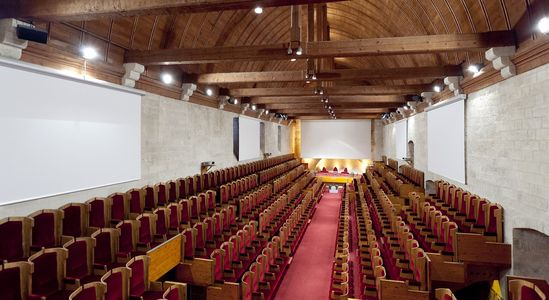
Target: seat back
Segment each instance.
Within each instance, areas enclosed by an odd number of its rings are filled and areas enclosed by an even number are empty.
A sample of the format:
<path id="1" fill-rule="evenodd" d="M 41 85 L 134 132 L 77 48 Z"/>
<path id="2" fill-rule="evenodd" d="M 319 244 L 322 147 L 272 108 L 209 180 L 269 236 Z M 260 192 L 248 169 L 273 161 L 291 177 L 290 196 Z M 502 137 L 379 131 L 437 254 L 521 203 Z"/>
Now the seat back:
<path id="1" fill-rule="evenodd" d="M 253 284 L 254 275 L 251 271 L 246 271 L 242 277 L 241 283 L 242 293 L 242 299 L 245 300 L 252 300 L 253 298 Z"/>
<path id="2" fill-rule="evenodd" d="M 155 231 L 156 235 L 161 236 L 165 239 L 166 239 L 168 232 L 169 227 L 170 215 L 171 211 L 167 208 L 165 207 L 161 207 L 154 210 L 153 213 L 156 217 Z"/>
<path id="3" fill-rule="evenodd" d="M 168 193 L 169 193 L 167 184 L 163 183 L 156 183 L 154 187 L 157 193 L 157 206 L 166 206 L 168 202 Z"/>
<path id="4" fill-rule="evenodd" d="M 185 199 L 179 201 L 179 205 L 180 203 L 182 205 L 181 210 L 181 224 L 186 224 L 184 225 L 190 226 L 191 222 L 193 205 L 192 201 Z"/>
<path id="5" fill-rule="evenodd" d="M 114 193 L 108 196 L 111 203 L 111 222 L 118 222 L 123 220 L 128 219 L 129 213 L 129 199 L 126 193 Z"/>
<path id="6" fill-rule="evenodd" d="M 101 228 L 93 233 L 91 237 L 95 239 L 94 255 L 93 256 L 95 264 L 106 265 L 115 262 L 116 256 L 119 250 L 120 228 Z"/>
<path id="7" fill-rule="evenodd" d="M 222 249 L 216 249 L 211 253 L 210 257 L 214 262 L 214 276 L 215 280 L 219 281 L 223 281 L 224 263 L 225 255 L 225 251 Z"/>
<path id="8" fill-rule="evenodd" d="M 68 253 L 68 257 L 66 263 L 66 277 L 74 279 L 81 279 L 86 276 L 93 274 L 93 253 L 96 241 L 94 238 L 88 237 L 78 237 L 78 238 L 71 240 L 63 245 L 63 248 L 67 249 Z"/>
<path id="9" fill-rule="evenodd" d="M 546 296 L 542 290 L 534 283 L 530 281 L 521 279 L 514 279 L 509 281 L 509 288 L 508 286 L 509 292 L 510 300 L 545 300 Z"/>
<path id="10" fill-rule="evenodd" d="M 193 178 L 195 185 L 195 193 L 199 193 L 202 192 L 203 188 L 203 184 L 202 179 L 203 179 L 202 175 L 198 174 L 197 174 L 193 176 Z"/>
<path id="11" fill-rule="evenodd" d="M 61 245 L 63 211 L 56 209 L 43 209 L 30 214 L 29 217 L 33 219 L 34 226 L 32 228 L 32 241 L 31 248 L 36 251 L 42 248 L 47 248 L 60 247 Z"/>
<path id="12" fill-rule="evenodd" d="M 126 192 L 129 204 L 130 204 L 130 217 L 134 218 L 145 210 L 145 191 L 142 189 L 132 189 Z"/>
<path id="13" fill-rule="evenodd" d="M 33 269 L 33 265 L 26 261 L 15 262 L 0 264 L 0 288 L 2 299 L 12 299 L 21 300 L 26 299 L 30 293 L 30 280 Z"/>
<path id="14" fill-rule="evenodd" d="M 167 209 L 169 210 L 168 229 L 171 231 L 179 232 L 182 219 L 181 217 L 182 215 L 182 204 L 178 203 L 172 203 L 168 204 Z"/>
<path id="15" fill-rule="evenodd" d="M 63 224 L 62 229 L 62 235 L 70 237 L 78 237 L 83 236 L 87 234 L 88 222 L 89 208 L 88 204 L 82 203 L 69 203 L 59 208 L 64 212 Z"/>
<path id="16" fill-rule="evenodd" d="M 180 182 L 176 180 L 173 180 L 166 182 L 167 194 L 167 201 L 170 202 L 177 202 L 177 201 L 179 198 L 179 188 L 178 183 Z"/>
<path id="17" fill-rule="evenodd" d="M 89 207 L 89 214 L 88 218 L 89 222 L 89 227 L 94 228 L 90 231 L 92 232 L 99 228 L 109 227 L 111 219 L 111 211 L 112 203 L 110 198 L 103 198 L 97 197 L 86 201 Z"/>
<path id="18" fill-rule="evenodd" d="M 147 245 L 148 248 L 150 245 L 153 241 L 154 235 L 156 231 L 156 215 L 149 213 L 143 213 L 138 215 L 136 219 L 139 223 L 138 238 L 138 243 Z"/>
<path id="19" fill-rule="evenodd" d="M 65 278 L 65 267 L 68 251 L 63 248 L 49 248 L 41 250 L 30 257 L 29 258 L 29 262 L 33 263 L 33 273 L 31 277 L 32 287 L 31 289 L 33 294 L 43 297 L 47 297 L 63 289 L 64 287 L 63 279 Z"/>
<path id="20" fill-rule="evenodd" d="M 163 296 L 163 300 L 186 300 L 187 298 L 187 287 L 185 283 L 165 282 L 163 283 L 165 290 Z"/>
<path id="21" fill-rule="evenodd" d="M 73 292 L 71 294 L 69 297 L 69 300 L 101 300 L 105 299 L 105 296 L 107 287 L 105 283 L 101 282 L 91 282 L 81 286 Z"/>
<path id="22" fill-rule="evenodd" d="M 197 229 L 193 228 L 187 228 L 182 232 L 185 237 L 184 253 L 186 258 L 193 258 L 195 254 Z"/>
<path id="23" fill-rule="evenodd" d="M 436 300 L 456 300 L 456 299 L 451 290 L 446 288 L 438 288 L 435 290 L 435 294 Z"/>
<path id="24" fill-rule="evenodd" d="M 139 238 L 139 221 L 135 220 L 125 220 L 120 222 L 115 226 L 120 230 L 119 243 L 119 252 L 125 255 L 129 255 L 130 253 L 136 249 L 137 242 Z"/>
<path id="25" fill-rule="evenodd" d="M 178 180 L 177 178 L 178 194 L 179 199 L 184 198 L 186 198 L 189 194 L 188 189 L 187 182 L 185 178 L 179 178 Z"/>
<path id="26" fill-rule="evenodd" d="M 144 210 L 149 211 L 151 211 L 155 209 L 158 205 L 158 195 L 157 186 L 148 185 L 143 187 L 142 188 L 142 189 L 144 193 L 144 199 L 145 197 L 144 204 Z"/>
<path id="27" fill-rule="evenodd" d="M 129 280 L 132 272 L 130 268 L 124 267 L 118 267 L 110 270 L 101 277 L 101 282 L 105 283 L 107 287 L 107 291 L 105 296 L 105 300 L 113 300 L 128 299 L 130 295 L 129 289 L 130 285 Z"/>
<path id="28" fill-rule="evenodd" d="M 148 267 L 150 260 L 148 256 L 144 255 L 140 255 L 132 258 L 131 260 L 127 262 L 126 267 L 131 269 L 130 288 L 130 297 L 141 297 L 145 292 L 149 290 Z"/>

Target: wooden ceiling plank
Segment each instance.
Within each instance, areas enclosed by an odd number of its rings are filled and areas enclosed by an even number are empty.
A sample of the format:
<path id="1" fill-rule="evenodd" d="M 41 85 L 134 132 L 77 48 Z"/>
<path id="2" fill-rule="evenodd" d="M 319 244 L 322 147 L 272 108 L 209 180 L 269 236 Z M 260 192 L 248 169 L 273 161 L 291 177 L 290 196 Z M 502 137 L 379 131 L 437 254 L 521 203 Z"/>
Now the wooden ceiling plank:
<path id="1" fill-rule="evenodd" d="M 492 31 L 494 32 L 455 34 L 391 37 L 336 41 L 325 41 L 305 42 L 301 43 L 305 50 L 304 54 L 296 58 L 300 59 L 330 57 L 346 57 L 380 55 L 391 55 L 448 52 L 471 51 L 483 51 L 493 47 L 515 45 L 514 31 Z M 192 48 L 145 50 L 133 50 L 126 53 L 126 62 L 136 62 L 147 65 L 158 64 L 180 64 L 217 63 L 227 61 L 243 61 L 286 60 L 290 58 L 287 52 L 287 44 L 273 45 L 240 46 L 228 47 Z"/>
<path id="2" fill-rule="evenodd" d="M 380 95 L 358 96 L 350 96 L 344 95 L 342 96 L 332 96 L 328 98 L 330 103 L 338 104 L 349 103 L 403 103 L 412 99 L 410 98 L 412 97 L 399 95 Z M 264 105 L 273 104 L 316 104 L 323 105 L 320 101 L 320 96 L 286 96 L 284 97 L 255 97 L 241 100 L 245 103 L 266 104 Z"/>
<path id="3" fill-rule="evenodd" d="M 338 95 L 397 95 L 418 94 L 431 89 L 431 85 L 415 85 L 389 86 L 380 85 L 376 86 L 340 86 L 324 88 L 324 94 L 329 96 Z M 297 87 L 299 88 L 250 88 L 230 89 L 229 94 L 235 97 L 261 97 L 284 96 L 309 96 L 314 95 L 315 88 Z"/>
<path id="4" fill-rule="evenodd" d="M 338 69 L 327 72 L 321 72 L 316 75 L 319 81 L 361 80 L 378 79 L 394 79 L 441 78 L 449 76 L 462 76 L 462 69 L 460 66 L 449 66 L 414 67 L 408 68 L 363 69 Z M 221 73 L 211 73 L 198 75 L 197 80 L 197 84 L 217 84 L 240 83 L 279 82 L 306 82 L 304 71 L 268 71 L 266 72 L 243 72 Z"/>
<path id="5" fill-rule="evenodd" d="M 314 3 L 343 1 L 341 0 L 125 0 L 115 1 L 93 0 L 42 0 L 38 1 L 16 0 L 0 1 L 0 18 L 22 18 L 47 21 L 74 21 L 89 20 L 101 18 L 112 18 L 145 15 L 161 15 L 204 12 L 243 9 L 252 9 L 258 6 L 265 7 L 273 7 Z"/>
<path id="6" fill-rule="evenodd" d="M 391 111 L 387 108 L 340 108 L 338 109 L 334 109 L 336 115 L 342 113 L 340 114 L 347 113 L 381 113 Z M 283 110 L 283 113 L 290 115 L 309 114 L 328 114 L 327 110 L 323 108 L 313 109 L 299 109 L 289 109 Z"/>
<path id="7" fill-rule="evenodd" d="M 384 108 L 396 108 L 403 105 L 403 102 L 383 103 L 371 102 L 373 103 L 333 103 L 329 104 L 334 110 L 341 109 L 351 109 Z M 262 106 L 273 111 L 277 111 L 281 110 L 283 111 L 287 111 L 295 109 L 320 109 L 324 110 L 324 104 L 317 103 L 308 104 L 267 104 Z"/>

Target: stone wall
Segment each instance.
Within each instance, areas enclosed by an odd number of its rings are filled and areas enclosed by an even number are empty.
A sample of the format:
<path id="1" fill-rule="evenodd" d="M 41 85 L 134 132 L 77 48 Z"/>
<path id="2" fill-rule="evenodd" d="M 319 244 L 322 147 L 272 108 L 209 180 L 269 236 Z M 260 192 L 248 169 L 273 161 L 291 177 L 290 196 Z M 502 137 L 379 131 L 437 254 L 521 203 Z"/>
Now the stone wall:
<path id="1" fill-rule="evenodd" d="M 545 65 L 474 93 L 468 95 L 465 108 L 466 126 L 466 168 L 467 184 L 453 183 L 494 202 L 501 203 L 504 209 L 505 242 L 513 244 L 514 250 L 526 252 L 530 251 L 547 252 L 543 248 L 523 245 L 547 245 L 549 238 L 541 232 L 549 235 L 549 156 L 549 65 Z M 426 179 L 438 179 L 443 177 L 427 171 L 427 120 L 426 113 L 420 113 L 408 119 L 408 139 L 415 142 L 415 167 L 426 172 Z M 549 264 L 539 264 L 537 259 L 530 255 L 524 256 L 519 262 L 515 252 L 513 273 L 518 275 L 549 274 Z M 395 157 L 394 126 L 390 124 L 383 128 L 384 143 L 383 148 L 388 157 Z M 523 236 L 523 231 L 515 231 L 516 228 L 534 229 L 542 233 L 534 233 Z M 535 242 L 527 242 L 534 234 L 536 238 Z M 520 232 L 521 236 L 513 236 Z"/>
<path id="2" fill-rule="evenodd" d="M 39 209 L 52 208 L 57 208 L 68 202 L 83 202 L 92 197 L 103 197 L 115 192 L 123 192 L 131 188 L 196 174 L 200 172 L 200 163 L 204 161 L 215 161 L 217 169 L 239 164 L 233 154 L 232 125 L 233 119 L 237 114 L 147 93 L 142 99 L 141 120 L 142 125 L 141 132 L 142 180 L 136 181 L 29 201 L 10 205 L 0 206 L 0 218 L 11 216 L 27 215 Z M 290 153 L 291 127 L 280 125 L 282 130 L 282 143 L 281 151 L 278 150 L 278 128 L 279 124 L 265 121 L 266 152 L 270 152 L 274 156 Z"/>

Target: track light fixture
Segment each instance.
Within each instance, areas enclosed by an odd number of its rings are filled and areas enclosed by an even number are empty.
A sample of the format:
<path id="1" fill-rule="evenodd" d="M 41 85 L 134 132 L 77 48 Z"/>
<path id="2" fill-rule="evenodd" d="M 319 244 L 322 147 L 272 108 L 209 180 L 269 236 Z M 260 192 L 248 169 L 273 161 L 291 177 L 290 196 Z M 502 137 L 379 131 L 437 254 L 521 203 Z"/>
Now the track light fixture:
<path id="1" fill-rule="evenodd" d="M 438 93 L 442 91 L 442 87 L 439 85 L 437 84 L 433 86 L 433 91 Z"/>
<path id="2" fill-rule="evenodd" d="M 256 104 L 252 104 L 251 107 L 251 109 L 255 111 L 257 108 Z"/>
<path id="3" fill-rule="evenodd" d="M 475 75 L 479 73 L 484 66 L 484 64 L 480 63 L 476 63 L 478 64 L 472 64 L 468 66 L 467 70 Z"/>
<path id="4" fill-rule="evenodd" d="M 538 21 L 538 25 L 537 26 L 539 31 L 544 34 L 549 34 L 549 17 L 543 17 Z"/>
<path id="5" fill-rule="evenodd" d="M 296 55 L 301 56 L 303 54 L 303 50 L 301 46 L 299 46 L 296 50 Z"/>
<path id="6" fill-rule="evenodd" d="M 263 8 L 259 6 L 257 6 L 256 8 L 255 6 L 254 12 L 257 14 L 262 14 L 263 12 Z"/>
<path id="7" fill-rule="evenodd" d="M 166 84 L 171 84 L 173 81 L 173 76 L 171 74 L 167 73 L 163 73 L 161 76 L 161 80 Z"/>

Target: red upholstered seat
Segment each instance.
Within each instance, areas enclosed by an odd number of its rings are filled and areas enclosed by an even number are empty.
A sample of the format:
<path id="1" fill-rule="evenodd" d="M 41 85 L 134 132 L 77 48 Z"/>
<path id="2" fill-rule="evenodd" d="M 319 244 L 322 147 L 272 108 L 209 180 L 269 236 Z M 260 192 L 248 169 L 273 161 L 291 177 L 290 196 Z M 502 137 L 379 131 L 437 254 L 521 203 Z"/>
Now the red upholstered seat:
<path id="1" fill-rule="evenodd" d="M 129 200 L 129 213 L 135 216 L 143 212 L 143 211 L 145 207 L 145 192 L 141 189 L 132 189 L 127 192 L 127 196 Z"/>
<path id="2" fill-rule="evenodd" d="M 116 224 L 117 223 L 128 218 L 129 208 L 129 202 L 126 193 L 115 193 L 108 196 L 111 200 L 111 222 Z"/>
<path id="3" fill-rule="evenodd" d="M 95 239 L 94 256 L 94 268 L 98 268 L 103 269 L 106 273 L 106 271 L 115 267 L 119 267 L 122 265 L 116 262 L 116 255 L 118 251 L 119 240 L 120 234 L 120 229 L 116 228 L 102 228 L 93 233 L 91 237 Z"/>
<path id="4" fill-rule="evenodd" d="M 336 167 L 334 167 L 333 170 L 334 172 L 338 172 L 338 168 Z"/>
<path id="5" fill-rule="evenodd" d="M 193 177 L 195 188 L 195 193 L 199 193 L 202 192 L 203 188 L 202 176 L 197 174 Z"/>
<path id="6" fill-rule="evenodd" d="M 178 181 L 176 180 L 173 180 L 166 182 L 167 196 L 167 201 L 171 203 L 173 202 L 177 202 L 177 201 L 179 198 L 179 194 Z"/>
<path id="7" fill-rule="evenodd" d="M 103 299 L 107 288 L 105 283 L 99 282 L 92 282 L 84 285 L 80 287 L 76 290 L 69 296 L 69 300 L 92 300 Z"/>
<path id="8" fill-rule="evenodd" d="M 188 177 L 185 179 L 188 190 L 188 195 L 195 195 L 196 192 L 194 180 L 192 177 Z"/>
<path id="9" fill-rule="evenodd" d="M 170 210 L 167 208 L 158 208 L 152 213 L 156 216 L 155 235 L 155 239 L 161 241 L 162 241 L 166 240 L 169 234 L 169 222 Z"/>
<path id="10" fill-rule="evenodd" d="M 63 212 L 61 210 L 51 209 L 46 209 L 44 210 L 40 210 L 28 216 L 34 220 L 34 225 L 32 229 L 32 240 L 31 249 L 37 251 L 43 248 L 61 247 L 61 228 L 63 216 Z"/>
<path id="11" fill-rule="evenodd" d="M 162 183 L 159 183 L 155 185 L 155 189 L 157 193 L 157 206 L 165 206 L 168 202 L 168 188 L 166 184 Z"/>
<path id="12" fill-rule="evenodd" d="M 128 259 L 132 254 L 132 252 L 136 251 L 136 247 L 138 238 L 139 222 L 135 220 L 125 220 L 116 225 L 116 228 L 120 229 L 119 244 L 119 251 L 117 256 Z"/>
<path id="13" fill-rule="evenodd" d="M 88 214 L 89 208 L 87 204 L 81 203 L 70 203 L 65 205 L 60 208 L 64 212 L 63 225 L 63 236 L 73 237 L 77 237 L 84 236 L 88 227 Z"/>
<path id="14" fill-rule="evenodd" d="M 32 269 L 32 264 L 25 261 L 19 261 L 21 262 L 5 263 L 0 266 L 0 283 L 1 299 L 12 299 L 19 300 L 26 299 L 29 293 L 30 284 L 28 279 L 29 279 Z"/>
<path id="15" fill-rule="evenodd" d="M 179 202 L 181 205 L 181 224 L 183 225 L 190 226 L 191 223 L 192 211 L 193 204 L 190 200 L 184 199 Z"/>
<path id="16" fill-rule="evenodd" d="M 196 229 L 192 228 L 188 228 L 183 231 L 183 234 L 185 237 L 184 253 L 186 258 L 194 258 L 196 239 Z"/>
<path id="17" fill-rule="evenodd" d="M 112 204 L 110 198 L 94 198 L 85 202 L 89 205 L 89 217 L 88 215 L 89 222 L 89 226 L 95 229 L 102 228 L 110 226 L 111 214 L 111 208 Z"/>
<path id="18" fill-rule="evenodd" d="M 3 240 L 0 244 L 0 261 L 12 261 L 21 260 L 26 258 L 30 255 L 31 234 L 33 219 L 26 217 L 11 217 L 0 220 L 0 238 Z"/>
<path id="19" fill-rule="evenodd" d="M 225 254 L 224 250 L 220 249 L 216 249 L 211 253 L 210 257 L 214 262 L 214 276 L 215 280 L 219 281 L 223 281 L 224 273 L 224 258 Z"/>
<path id="20" fill-rule="evenodd" d="M 163 291 L 153 291 L 149 290 L 149 284 L 147 274 L 147 270 L 149 262 L 149 257 L 145 255 L 137 256 L 131 259 L 126 265 L 127 267 L 131 269 L 130 288 L 130 297 L 140 298 L 144 300 L 155 300 L 160 299 L 163 295 Z"/>
<path id="21" fill-rule="evenodd" d="M 80 237 L 65 243 L 64 248 L 68 250 L 68 257 L 66 263 L 66 278 L 73 280 L 81 285 L 100 280 L 99 276 L 94 275 L 92 265 L 93 264 L 92 257 L 94 246 L 94 240 L 89 237 Z"/>
<path id="22" fill-rule="evenodd" d="M 144 192 L 145 196 L 145 203 L 144 210 L 148 211 L 152 211 L 153 210 L 157 207 L 157 203 L 158 203 L 156 186 L 151 186 L 149 185 L 142 188 Z"/>
<path id="23" fill-rule="evenodd" d="M 131 272 L 130 268 L 124 267 L 118 267 L 107 272 L 101 279 L 107 286 L 107 291 L 105 296 L 105 300 L 113 300 L 128 299 L 129 295 L 129 280 Z"/>
<path id="24" fill-rule="evenodd" d="M 178 192 L 178 197 L 181 198 L 186 198 L 189 194 L 188 189 L 187 182 L 185 178 L 179 178 L 178 180 L 177 178 Z"/>
<path id="25" fill-rule="evenodd" d="M 29 258 L 29 262 L 34 263 L 34 271 L 32 275 L 32 293 L 33 297 L 44 297 L 47 299 L 67 299 L 71 292 L 65 290 L 62 284 L 63 280 L 64 270 L 67 257 L 67 250 L 63 248 L 49 248 L 38 252 Z"/>

